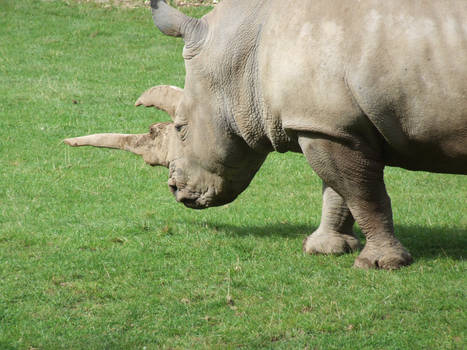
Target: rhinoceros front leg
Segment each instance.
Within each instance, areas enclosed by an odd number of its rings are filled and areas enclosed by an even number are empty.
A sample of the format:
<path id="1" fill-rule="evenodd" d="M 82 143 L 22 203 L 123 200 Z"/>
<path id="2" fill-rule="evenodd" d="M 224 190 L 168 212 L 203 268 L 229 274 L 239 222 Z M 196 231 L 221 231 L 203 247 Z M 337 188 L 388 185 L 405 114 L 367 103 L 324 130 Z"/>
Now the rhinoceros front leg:
<path id="1" fill-rule="evenodd" d="M 314 170 L 326 183 L 342 196 L 351 213 L 359 225 L 366 238 L 366 245 L 356 260 L 354 266 L 361 268 L 372 268 L 397 269 L 412 262 L 411 256 L 394 235 L 391 204 L 385 188 L 383 176 L 384 163 L 380 160 L 378 155 L 365 145 L 357 140 L 346 143 L 309 134 L 301 134 L 298 139 L 303 152 Z"/>
<path id="2" fill-rule="evenodd" d="M 360 241 L 354 236 L 353 227 L 355 221 L 343 198 L 323 181 L 323 196 L 322 215 L 319 228 L 311 235 L 306 238 L 303 243 L 303 248 L 306 253 L 313 254 L 341 254 L 355 251 L 360 248 Z"/>

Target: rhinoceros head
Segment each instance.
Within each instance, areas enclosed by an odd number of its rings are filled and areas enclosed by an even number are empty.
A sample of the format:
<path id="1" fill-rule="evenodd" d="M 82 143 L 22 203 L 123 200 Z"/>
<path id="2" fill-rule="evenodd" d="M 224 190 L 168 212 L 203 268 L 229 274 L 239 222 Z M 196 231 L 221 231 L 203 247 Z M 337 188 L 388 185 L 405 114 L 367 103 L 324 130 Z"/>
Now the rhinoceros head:
<path id="1" fill-rule="evenodd" d="M 173 121 L 169 123 L 158 123 L 151 126 L 148 134 L 97 134 L 63 140 L 69 146 L 90 146 L 123 149 L 142 156 L 146 163 L 154 166 L 159 165 L 169 167 L 169 176 L 168 185 L 178 201 L 191 208 L 200 209 L 224 204 L 233 201 L 248 185 L 267 155 L 253 151 L 242 138 L 232 131 L 219 98 L 215 93 L 215 85 L 202 58 L 196 57 L 202 48 L 209 31 L 207 20 L 191 18 L 171 7 L 162 0 L 151 0 L 154 23 L 164 34 L 183 38 L 185 42 L 184 53 L 187 73 L 184 90 L 171 86 L 157 86 L 148 90 L 137 100 L 136 105 L 152 106 L 165 111 L 171 116 Z"/>

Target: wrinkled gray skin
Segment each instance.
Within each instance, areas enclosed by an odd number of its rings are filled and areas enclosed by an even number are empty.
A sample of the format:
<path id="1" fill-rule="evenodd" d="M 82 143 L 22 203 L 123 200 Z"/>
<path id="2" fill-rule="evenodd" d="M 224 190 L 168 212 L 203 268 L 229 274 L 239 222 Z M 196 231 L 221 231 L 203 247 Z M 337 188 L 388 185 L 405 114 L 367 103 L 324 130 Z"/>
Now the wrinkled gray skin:
<path id="1" fill-rule="evenodd" d="M 161 1 L 152 0 L 154 22 L 166 35 L 181 36 L 185 39 L 186 80 L 184 90 L 163 86 L 146 91 L 136 105 L 155 106 L 173 115 L 174 123 L 153 125 L 148 135 L 95 135 L 65 140 L 72 146 L 88 145 L 126 149 L 143 156 L 149 164 L 169 166 L 170 172 L 169 185 L 177 200 L 189 207 L 198 209 L 224 204 L 233 200 L 247 187 L 269 152 L 303 152 L 314 170 L 323 180 L 323 203 L 322 220 L 318 229 L 304 241 L 304 250 L 309 253 L 341 254 L 359 249 L 359 243 L 351 229 L 356 220 L 366 237 L 366 244 L 355 262 L 355 267 L 395 269 L 412 262 L 411 256 L 394 235 L 391 207 L 383 179 L 383 170 L 386 165 L 434 172 L 467 174 L 467 0 L 427 0 L 310 0 L 296 1 L 274 0 L 225 0 L 200 20 L 187 17 Z"/>

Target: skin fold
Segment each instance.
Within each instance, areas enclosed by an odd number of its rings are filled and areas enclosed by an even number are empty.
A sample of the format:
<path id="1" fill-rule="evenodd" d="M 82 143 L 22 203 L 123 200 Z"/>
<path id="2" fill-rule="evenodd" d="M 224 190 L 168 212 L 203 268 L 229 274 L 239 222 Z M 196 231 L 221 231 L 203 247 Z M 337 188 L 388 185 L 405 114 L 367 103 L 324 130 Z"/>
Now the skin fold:
<path id="1" fill-rule="evenodd" d="M 467 2 L 463 0 L 371 0 L 349 1 L 306 0 L 297 2 L 273 0 L 225 0 L 203 18 L 195 19 L 184 15 L 160 0 L 152 0 L 151 4 L 154 23 L 165 34 L 183 38 L 186 73 L 185 87 L 159 86 L 147 90 L 135 104 L 166 110 L 174 122 L 154 124 L 148 134 L 130 136 L 114 134 L 93 135 L 65 140 L 71 146 L 93 146 L 125 149 L 140 155 L 151 165 L 161 165 L 169 168 L 169 187 L 177 200 L 196 210 L 231 202 L 247 187 L 269 153 L 290 151 L 303 153 L 312 168 L 323 181 L 323 206 L 321 223 L 318 229 L 303 242 L 303 249 L 310 254 L 341 254 L 361 249 L 351 227 L 357 222 L 366 238 L 366 244 L 355 262 L 355 267 L 395 269 L 413 262 L 410 254 L 395 237 L 390 198 L 386 191 L 383 175 L 385 166 L 444 173 L 467 174 Z"/>

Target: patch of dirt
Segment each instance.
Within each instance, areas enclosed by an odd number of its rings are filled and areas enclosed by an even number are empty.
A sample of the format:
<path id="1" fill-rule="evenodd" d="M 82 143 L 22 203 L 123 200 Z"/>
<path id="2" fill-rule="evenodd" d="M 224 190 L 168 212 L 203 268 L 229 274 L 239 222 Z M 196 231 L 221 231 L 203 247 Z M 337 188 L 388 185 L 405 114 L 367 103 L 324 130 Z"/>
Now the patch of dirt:
<path id="1" fill-rule="evenodd" d="M 149 7 L 151 1 L 147 0 L 74 0 L 80 2 L 92 2 L 106 6 L 116 6 L 126 8 Z M 168 2 L 172 4 L 179 7 L 187 7 L 194 6 L 192 7 L 205 6 L 211 6 L 216 4 L 221 0 L 174 0 Z"/>

